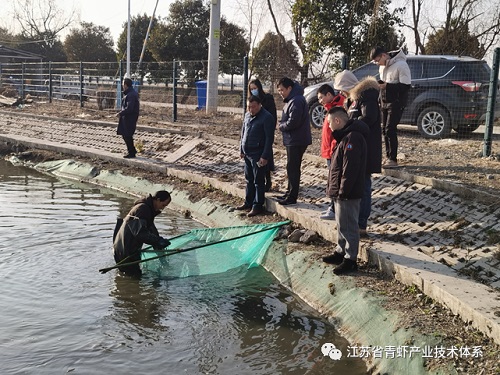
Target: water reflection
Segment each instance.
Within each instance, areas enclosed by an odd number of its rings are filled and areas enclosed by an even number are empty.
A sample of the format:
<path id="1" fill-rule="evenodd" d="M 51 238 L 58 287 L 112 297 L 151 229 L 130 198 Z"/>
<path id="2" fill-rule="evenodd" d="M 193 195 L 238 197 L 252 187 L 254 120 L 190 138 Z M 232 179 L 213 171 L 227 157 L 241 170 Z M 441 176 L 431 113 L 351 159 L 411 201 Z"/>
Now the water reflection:
<path id="1" fill-rule="evenodd" d="M 240 329 L 241 345 L 236 357 L 241 358 L 243 362 L 250 363 L 252 368 L 259 373 L 263 371 L 267 373 L 306 374 L 329 374 L 348 365 L 352 366 L 352 373 L 356 373 L 356 363 L 347 359 L 342 364 L 323 357 L 318 343 L 333 342 L 339 347 L 346 348 L 347 342 L 337 335 L 332 326 L 324 319 L 318 317 L 316 312 L 289 292 L 283 289 L 271 275 L 265 272 L 260 273 L 258 268 L 247 273 L 235 300 L 237 308 L 234 312 L 235 322 Z M 266 288 L 261 287 L 264 281 Z"/>
<path id="2" fill-rule="evenodd" d="M 347 344 L 324 319 L 277 283 L 275 279 L 261 268 L 232 270 L 223 274 L 183 278 L 159 279 L 147 274 L 140 280 L 125 277 L 114 271 L 101 276 L 98 269 L 112 264 L 111 238 L 116 218 L 122 210 L 127 213 L 135 198 L 87 185 L 58 179 L 0 161 L 0 267 L 3 285 L 0 299 L 0 374 L 57 374 L 71 372 L 86 374 L 132 373 L 151 374 L 297 374 L 366 373 L 363 362 L 345 358 L 337 362 L 321 356 L 320 349 L 323 342 L 332 342 L 342 349 Z M 201 225 L 168 210 L 156 219 L 159 231 L 169 237 Z"/>
<path id="3" fill-rule="evenodd" d="M 174 348 L 182 361 L 169 364 L 173 374 L 181 372 L 211 374 L 329 374 L 347 367 L 350 374 L 364 373 L 364 365 L 359 361 L 346 358 L 338 362 L 322 355 L 320 349 L 324 342 L 333 342 L 346 353 L 347 342 L 341 338 L 327 321 L 316 315 L 315 311 L 280 286 L 274 277 L 261 268 L 246 269 L 242 267 L 223 274 L 191 277 L 180 279 L 136 279 L 120 276 L 115 277 L 116 288 L 112 292 L 114 310 L 113 314 L 118 323 L 131 325 L 130 329 L 125 329 L 127 337 L 144 342 L 162 341 L 169 344 L 168 352 Z M 136 336 L 129 335 L 132 328 Z"/>
<path id="4" fill-rule="evenodd" d="M 168 299 L 164 297 L 161 300 L 155 288 L 154 283 L 146 283 L 134 278 L 123 275 L 117 271 L 114 278 L 114 287 L 109 294 L 113 299 L 113 303 L 118 322 L 126 323 L 140 331 L 146 330 L 165 331 L 164 327 L 161 323 L 161 317 L 164 312 L 164 306 L 168 306 Z"/>

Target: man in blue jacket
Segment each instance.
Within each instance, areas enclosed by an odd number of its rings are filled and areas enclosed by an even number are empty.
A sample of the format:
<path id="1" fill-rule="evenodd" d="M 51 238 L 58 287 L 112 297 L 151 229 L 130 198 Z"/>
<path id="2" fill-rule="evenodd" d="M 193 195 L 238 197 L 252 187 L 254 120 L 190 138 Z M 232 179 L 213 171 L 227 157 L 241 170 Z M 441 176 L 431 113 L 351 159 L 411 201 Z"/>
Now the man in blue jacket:
<path id="1" fill-rule="evenodd" d="M 119 122 L 117 130 L 117 134 L 122 136 L 126 144 L 128 153 L 123 158 L 135 158 L 137 151 L 134 145 L 133 135 L 134 135 L 139 114 L 139 100 L 137 92 L 132 88 L 132 80 L 129 78 L 124 78 L 123 83 L 123 92 L 124 96 L 122 100 L 121 111 L 115 116 L 119 117 Z"/>
<path id="2" fill-rule="evenodd" d="M 283 108 L 281 120 L 279 122 L 279 129 L 282 133 L 283 141 L 287 154 L 287 165 L 288 185 L 286 193 L 278 200 L 278 204 L 285 205 L 295 204 L 297 200 L 300 186 L 301 166 L 303 156 L 308 146 L 312 144 L 311 128 L 310 127 L 308 105 L 303 95 L 304 90 L 299 84 L 287 77 L 283 77 L 277 84 L 278 92 L 281 96 L 285 104 Z"/>
<path id="3" fill-rule="evenodd" d="M 238 210 L 250 210 L 247 215 L 249 217 L 255 216 L 264 212 L 265 195 L 265 178 L 269 162 L 272 158 L 272 147 L 274 139 L 274 135 L 275 121 L 272 115 L 262 107 L 261 100 L 258 96 L 251 95 L 248 99 L 247 108 L 242 129 L 240 147 L 240 157 L 244 159 L 245 163 L 246 194 L 244 204 L 235 208 Z"/>

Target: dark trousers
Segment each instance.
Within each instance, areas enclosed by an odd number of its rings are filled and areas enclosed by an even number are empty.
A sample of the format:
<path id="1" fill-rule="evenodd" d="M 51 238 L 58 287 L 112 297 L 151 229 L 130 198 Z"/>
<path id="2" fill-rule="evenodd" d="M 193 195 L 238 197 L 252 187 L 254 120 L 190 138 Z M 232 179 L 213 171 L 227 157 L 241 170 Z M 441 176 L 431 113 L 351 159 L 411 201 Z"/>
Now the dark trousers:
<path id="1" fill-rule="evenodd" d="M 135 156 L 137 152 L 134 145 L 133 136 L 122 136 L 124 140 L 127 147 L 127 150 L 129 155 L 133 155 Z"/>
<path id="2" fill-rule="evenodd" d="M 118 267 L 119 271 L 129 276 L 138 277 L 142 276 L 142 271 L 139 264 L 135 264 L 131 265 Z M 115 252 L 114 257 L 114 259 L 117 264 L 121 262 L 126 263 L 137 261 L 141 259 L 140 251 L 137 251 L 131 255 L 121 259 L 120 259 Z"/>
<path id="3" fill-rule="evenodd" d="M 271 190 L 272 185 L 271 174 L 271 170 L 268 168 L 265 175 L 265 191 L 268 192 Z"/>
<path id="4" fill-rule="evenodd" d="M 268 192 L 271 190 L 272 184 L 271 176 L 271 172 L 275 170 L 274 159 L 273 155 L 268 161 L 266 173 L 265 178 L 265 191 Z"/>
<path id="5" fill-rule="evenodd" d="M 287 158 L 287 164 L 286 166 L 288 178 L 288 182 L 287 195 L 290 200 L 297 200 L 299 192 L 301 172 L 301 166 L 303 155 L 307 149 L 307 145 L 305 146 L 286 146 Z"/>
<path id="6" fill-rule="evenodd" d="M 268 169 L 267 165 L 262 167 L 258 166 L 256 161 L 245 155 L 245 172 L 246 186 L 245 205 L 255 208 L 259 209 L 263 208 L 265 201 L 265 174 Z"/>
<path id="7" fill-rule="evenodd" d="M 367 225 L 368 219 L 371 213 L 371 193 L 372 185 L 371 174 L 366 174 L 365 177 L 363 196 L 361 199 L 360 204 L 358 223 L 359 229 L 366 229 Z"/>
<path id="8" fill-rule="evenodd" d="M 394 107 L 386 108 L 382 108 L 381 112 L 382 118 L 382 129 L 384 137 L 385 145 L 386 157 L 391 160 L 397 161 L 398 138 L 397 137 L 397 126 L 401 119 L 404 108 L 395 105 Z"/>

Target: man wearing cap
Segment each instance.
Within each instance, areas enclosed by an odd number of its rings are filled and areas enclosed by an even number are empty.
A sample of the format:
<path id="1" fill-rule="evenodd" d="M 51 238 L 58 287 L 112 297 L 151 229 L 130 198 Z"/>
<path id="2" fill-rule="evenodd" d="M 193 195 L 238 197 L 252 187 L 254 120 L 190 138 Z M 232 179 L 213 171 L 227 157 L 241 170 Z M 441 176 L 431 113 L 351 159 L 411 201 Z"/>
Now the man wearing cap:
<path id="1" fill-rule="evenodd" d="M 387 160 L 382 164 L 382 168 L 394 168 L 398 167 L 397 158 L 398 140 L 397 135 L 397 126 L 401 118 L 408 99 L 408 92 L 411 86 L 411 75 L 409 67 L 406 61 L 406 56 L 402 49 L 386 53 L 382 47 L 374 47 L 370 54 L 372 61 L 379 66 L 380 82 L 379 80 L 382 121 L 382 128 L 384 136 L 386 156 Z"/>

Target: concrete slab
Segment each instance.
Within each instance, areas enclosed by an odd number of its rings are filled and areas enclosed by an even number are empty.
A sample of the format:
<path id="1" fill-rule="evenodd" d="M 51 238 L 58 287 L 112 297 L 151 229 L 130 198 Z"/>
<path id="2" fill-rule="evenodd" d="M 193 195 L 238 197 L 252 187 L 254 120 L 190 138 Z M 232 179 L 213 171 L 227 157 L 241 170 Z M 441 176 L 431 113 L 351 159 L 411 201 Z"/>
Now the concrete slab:
<path id="1" fill-rule="evenodd" d="M 196 146 L 205 141 L 201 138 L 196 138 L 191 140 L 186 143 L 181 147 L 174 152 L 168 155 L 164 160 L 168 163 L 174 163 L 186 155 L 193 150 Z"/>
<path id="2" fill-rule="evenodd" d="M 452 269 L 436 261 L 422 253 L 416 252 L 402 244 L 382 243 L 376 243 L 376 248 L 370 247 L 364 248 L 369 262 L 378 266 L 406 285 L 415 285 L 427 295 L 446 306 L 455 314 L 459 315 L 466 322 L 500 343 L 500 299 L 496 298 L 498 294 L 494 289 L 459 275 Z"/>

